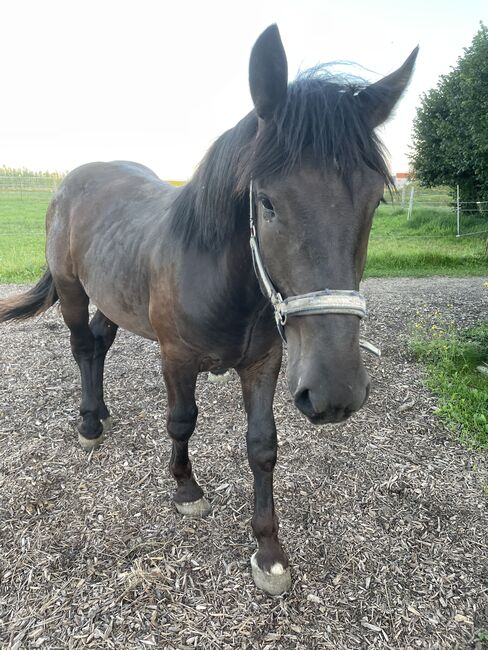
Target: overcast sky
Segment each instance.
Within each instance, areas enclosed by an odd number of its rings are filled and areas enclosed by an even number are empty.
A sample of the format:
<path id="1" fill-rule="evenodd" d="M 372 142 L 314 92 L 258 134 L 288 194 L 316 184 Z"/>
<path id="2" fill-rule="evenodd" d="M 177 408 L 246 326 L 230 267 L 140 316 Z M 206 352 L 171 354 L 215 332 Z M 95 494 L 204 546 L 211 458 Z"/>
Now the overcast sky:
<path id="1" fill-rule="evenodd" d="M 479 28 L 480 20 L 488 24 L 488 4 L 487 0 L 442 1 L 327 0 L 245 0 L 241 2 L 126 0 L 41 1 L 2 2 L 0 26 L 0 165 L 65 171 L 92 160 L 130 159 L 146 164 L 165 179 L 187 179 L 213 140 L 252 108 L 247 82 L 249 53 L 258 35 L 272 22 L 278 23 L 288 59 L 291 80 L 299 69 L 334 60 L 353 60 L 371 71 L 362 73 L 373 81 L 397 68 L 418 43 L 420 50 L 414 80 L 398 109 L 382 134 L 390 153 L 393 171 L 406 171 L 412 121 L 420 94 L 435 85 L 439 76 L 449 71 Z"/>

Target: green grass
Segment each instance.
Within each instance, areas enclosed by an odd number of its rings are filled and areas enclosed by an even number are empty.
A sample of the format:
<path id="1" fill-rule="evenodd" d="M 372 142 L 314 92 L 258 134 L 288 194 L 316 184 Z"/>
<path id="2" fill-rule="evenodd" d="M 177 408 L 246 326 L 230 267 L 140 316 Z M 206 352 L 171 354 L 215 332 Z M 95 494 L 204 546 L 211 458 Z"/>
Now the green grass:
<path id="1" fill-rule="evenodd" d="M 9 283 L 28 283 L 37 280 L 40 276 L 45 263 L 44 248 L 45 235 L 44 230 L 45 213 L 51 197 L 51 192 L 42 191 L 38 192 L 24 192 L 21 196 L 20 192 L 0 192 L 0 282 Z"/>
<path id="2" fill-rule="evenodd" d="M 458 436 L 464 444 L 477 448 L 488 449 L 488 375 L 478 372 L 477 367 L 488 363 L 488 319 L 479 323 L 476 327 L 461 331 L 456 330 L 453 325 L 433 325 L 429 328 L 421 323 L 417 322 L 408 346 L 416 358 L 425 364 L 427 372 L 426 383 L 429 389 L 438 396 L 438 404 L 437 413 Z"/>
<path id="3" fill-rule="evenodd" d="M 382 205 L 375 214 L 370 239 L 365 277 L 392 277 L 403 276 L 422 277 L 436 275 L 454 276 L 458 277 L 484 275 L 488 273 L 488 259 L 485 241 L 487 236 L 466 237 L 456 238 L 456 214 L 447 208 L 416 208 L 411 219 L 407 221 L 407 211 L 393 205 Z M 462 224 L 464 232 L 484 230 L 488 228 L 488 217 L 482 221 L 479 217 L 468 219 L 463 215 Z"/>
<path id="4" fill-rule="evenodd" d="M 447 208 L 415 208 L 412 220 L 408 221 L 406 211 L 394 205 L 381 205 L 375 216 L 370 241 L 365 277 L 425 276 L 436 275 L 458 276 L 483 275 L 488 274 L 488 260 L 485 242 L 486 236 L 455 238 L 455 214 Z M 0 195 L 0 283 L 30 283 L 40 277 L 44 263 L 44 222 L 46 209 L 51 196 L 49 191 L 2 191 Z M 488 217 L 483 221 L 478 218 L 469 223 L 463 218 L 464 231 L 488 228 Z"/>

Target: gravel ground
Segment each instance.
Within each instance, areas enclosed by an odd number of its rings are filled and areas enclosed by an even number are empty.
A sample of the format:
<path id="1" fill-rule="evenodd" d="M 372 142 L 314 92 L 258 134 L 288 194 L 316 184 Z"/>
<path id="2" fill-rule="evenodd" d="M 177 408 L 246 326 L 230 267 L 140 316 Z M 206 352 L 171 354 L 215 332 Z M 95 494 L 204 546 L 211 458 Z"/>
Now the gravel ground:
<path id="1" fill-rule="evenodd" d="M 33 321 L 0 327 L 0 643 L 2 648 L 155 648 L 256 649 L 483 648 L 481 629 L 488 630 L 487 504 L 483 489 L 488 481 L 487 459 L 458 445 L 434 415 L 435 400 L 423 386 L 421 369 L 406 355 L 405 339 L 414 321 L 447 318 L 467 327 L 488 311 L 488 292 L 482 278 L 372 280 L 364 283 L 372 314 L 365 328 L 366 337 L 382 346 L 383 359 L 366 358 L 372 377 L 372 394 L 366 407 L 346 424 L 314 428 L 295 410 L 283 379 L 278 386 L 275 409 L 280 441 L 275 490 L 283 543 L 290 556 L 293 575 L 292 592 L 273 598 L 255 590 L 248 563 L 255 546 L 251 533 L 252 485 L 245 454 L 244 417 L 237 377 L 225 385 L 212 385 L 202 376 L 198 383 L 199 423 L 191 445 L 196 472 L 214 509 L 204 521 L 179 517 L 170 501 L 173 485 L 167 471 L 170 446 L 165 434 L 165 392 L 162 386 L 156 345 L 121 332 L 107 360 L 107 401 L 114 417 L 114 431 L 100 450 L 88 456 L 78 447 L 74 426 L 77 420 L 79 377 L 68 347 L 68 334 L 56 309 Z M 3 286 L 0 295 L 6 295 L 16 288 Z"/>

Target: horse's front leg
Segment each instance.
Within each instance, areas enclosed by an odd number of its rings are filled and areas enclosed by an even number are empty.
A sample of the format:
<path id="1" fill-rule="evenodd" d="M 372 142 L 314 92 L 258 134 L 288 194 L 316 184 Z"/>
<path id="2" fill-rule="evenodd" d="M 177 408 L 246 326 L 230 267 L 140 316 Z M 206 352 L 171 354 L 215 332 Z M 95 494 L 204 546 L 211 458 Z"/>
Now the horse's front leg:
<path id="1" fill-rule="evenodd" d="M 258 548 L 251 559 L 252 575 L 257 586 L 267 592 L 274 595 L 280 594 L 288 590 L 291 584 L 291 579 L 288 561 L 278 539 L 278 519 L 275 513 L 273 495 L 273 473 L 277 456 L 277 438 L 272 406 L 277 379 L 281 363 L 281 348 L 273 350 L 267 358 L 246 368 L 238 370 L 241 380 L 245 406 L 248 420 L 247 445 L 249 463 L 254 477 L 254 512 L 252 520 L 252 528 L 258 543 Z"/>
<path id="2" fill-rule="evenodd" d="M 210 505 L 203 495 L 203 490 L 198 484 L 193 474 L 188 452 L 188 442 L 195 428 L 198 412 L 195 400 L 195 389 L 197 374 L 197 369 L 195 364 L 191 362 L 174 361 L 163 356 L 163 373 L 168 396 L 167 430 L 173 442 L 170 463 L 170 470 L 177 483 L 177 488 L 173 498 L 177 510 L 182 514 L 197 517 L 204 517 L 210 510 Z"/>

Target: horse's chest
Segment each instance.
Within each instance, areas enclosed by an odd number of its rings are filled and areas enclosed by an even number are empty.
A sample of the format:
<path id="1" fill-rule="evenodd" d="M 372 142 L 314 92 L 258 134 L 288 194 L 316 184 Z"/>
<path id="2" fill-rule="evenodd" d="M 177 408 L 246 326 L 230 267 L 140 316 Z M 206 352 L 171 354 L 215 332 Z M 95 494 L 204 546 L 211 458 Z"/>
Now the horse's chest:
<path id="1" fill-rule="evenodd" d="M 202 313 L 200 319 L 192 319 L 183 318 L 180 322 L 179 332 L 193 347 L 199 359 L 200 371 L 222 372 L 229 368 L 247 364 L 265 354 L 272 343 L 275 336 L 275 329 L 268 310 L 265 305 L 265 308 L 249 311 L 227 308 L 219 314 L 207 313 Z"/>

